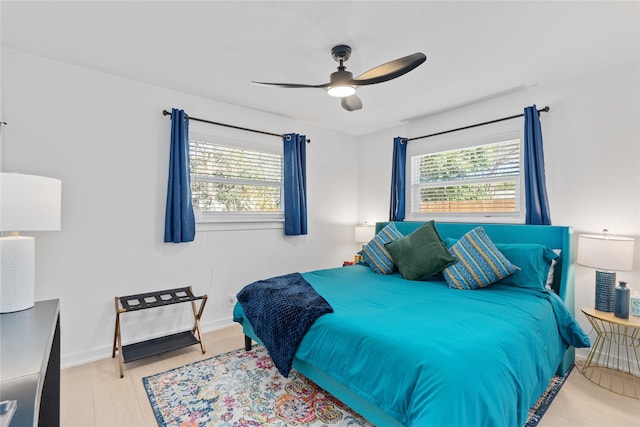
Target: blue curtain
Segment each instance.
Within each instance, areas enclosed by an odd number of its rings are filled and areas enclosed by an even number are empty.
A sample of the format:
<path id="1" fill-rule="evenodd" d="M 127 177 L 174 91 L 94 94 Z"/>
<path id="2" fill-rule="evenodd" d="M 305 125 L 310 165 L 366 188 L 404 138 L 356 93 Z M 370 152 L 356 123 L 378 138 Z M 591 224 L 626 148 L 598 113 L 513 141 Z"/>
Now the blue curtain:
<path id="1" fill-rule="evenodd" d="M 550 225 L 551 223 L 545 179 L 545 173 L 542 132 L 538 112 L 535 104 L 524 109 L 524 150 L 526 205 L 526 224 Z"/>
<path id="2" fill-rule="evenodd" d="M 176 243 L 193 241 L 195 237 L 195 221 L 192 202 L 189 160 L 188 119 L 183 110 L 172 109 L 171 118 L 171 139 L 169 173 L 165 221 L 165 230 L 164 241 Z"/>
<path id="3" fill-rule="evenodd" d="M 406 138 L 398 137 L 394 137 L 392 168 L 391 189 L 390 210 L 389 221 L 403 221 L 405 217 L 405 199 L 406 177 L 406 158 L 407 142 Z"/>
<path id="4" fill-rule="evenodd" d="M 306 162 L 306 136 L 294 133 L 283 135 L 284 157 L 284 163 L 283 167 L 284 179 L 284 197 L 285 235 L 307 235 L 307 227 Z"/>

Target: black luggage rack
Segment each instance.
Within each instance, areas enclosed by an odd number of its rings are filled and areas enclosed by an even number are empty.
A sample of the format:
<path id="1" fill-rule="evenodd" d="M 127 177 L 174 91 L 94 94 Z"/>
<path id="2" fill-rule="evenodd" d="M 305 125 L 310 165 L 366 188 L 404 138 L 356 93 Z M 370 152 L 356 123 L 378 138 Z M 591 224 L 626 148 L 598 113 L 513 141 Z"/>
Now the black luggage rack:
<path id="1" fill-rule="evenodd" d="M 116 314 L 114 340 L 112 355 L 113 358 L 118 350 L 119 358 L 120 377 L 124 377 L 124 363 L 160 354 L 195 344 L 200 344 L 202 354 L 206 352 L 200 326 L 200 320 L 208 295 L 194 296 L 191 286 L 187 287 L 116 297 L 115 298 L 115 308 Z M 189 330 L 122 346 L 120 315 L 124 313 L 176 304 L 191 302 L 195 322 L 193 328 Z M 201 300 L 200 307 L 196 307 L 196 300 Z"/>

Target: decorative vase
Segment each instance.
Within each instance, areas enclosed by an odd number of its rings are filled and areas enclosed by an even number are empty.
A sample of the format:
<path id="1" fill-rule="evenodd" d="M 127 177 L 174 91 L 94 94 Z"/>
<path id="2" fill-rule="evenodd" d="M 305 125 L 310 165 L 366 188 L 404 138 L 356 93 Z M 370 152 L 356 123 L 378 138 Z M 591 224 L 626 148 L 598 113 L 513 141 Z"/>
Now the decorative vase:
<path id="1" fill-rule="evenodd" d="M 620 281 L 618 286 L 615 289 L 614 315 L 619 318 L 628 319 L 629 317 L 630 295 L 630 290 L 626 286 L 626 282 Z"/>

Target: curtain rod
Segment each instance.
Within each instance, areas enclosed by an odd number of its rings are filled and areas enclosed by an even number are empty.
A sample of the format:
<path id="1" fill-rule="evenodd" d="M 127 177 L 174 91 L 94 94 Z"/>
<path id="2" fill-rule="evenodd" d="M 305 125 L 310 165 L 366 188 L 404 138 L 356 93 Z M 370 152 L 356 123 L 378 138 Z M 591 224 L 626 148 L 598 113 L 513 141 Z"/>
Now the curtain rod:
<path id="1" fill-rule="evenodd" d="M 490 124 L 512 119 L 525 116 L 523 112 L 522 114 L 515 115 L 475 124 L 470 125 L 458 128 L 426 135 L 412 138 L 405 139 L 405 141 L 409 141 L 421 139 L 440 135 L 458 131 Z M 549 112 L 550 108 L 547 106 L 537 110 L 539 112 Z"/>
<path id="2" fill-rule="evenodd" d="M 228 124 L 211 121 L 190 116 L 186 115 L 189 120 L 192 120 L 210 124 L 220 126 L 241 130 L 257 133 L 283 138 L 286 135 L 280 134 L 275 133 L 252 129 Z M 172 113 L 168 111 L 163 109 L 162 114 L 166 116 Z M 309 138 L 305 142 L 310 143 L 311 142 Z"/>

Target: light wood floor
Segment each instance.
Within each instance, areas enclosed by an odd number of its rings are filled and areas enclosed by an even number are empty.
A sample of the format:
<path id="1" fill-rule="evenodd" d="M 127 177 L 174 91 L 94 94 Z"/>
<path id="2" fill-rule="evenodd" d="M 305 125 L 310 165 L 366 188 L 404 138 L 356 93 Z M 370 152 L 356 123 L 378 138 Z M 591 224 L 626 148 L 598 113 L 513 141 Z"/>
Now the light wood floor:
<path id="1" fill-rule="evenodd" d="M 238 324 L 228 328 L 204 334 L 207 351 L 203 356 L 198 346 L 193 346 L 163 355 L 125 364 L 125 378 L 119 378 L 117 358 L 111 358 L 62 370 L 61 375 L 61 427 L 80 427 L 103 426 L 107 427 L 148 426 L 153 427 L 157 425 L 141 380 L 142 377 L 150 375 L 243 347 L 244 343 L 242 332 Z M 591 427 L 627 427 L 640 425 L 640 400 L 621 396 L 596 386 L 587 379 L 575 368 L 540 423 L 539 427 L 563 427 L 570 426 Z"/>

